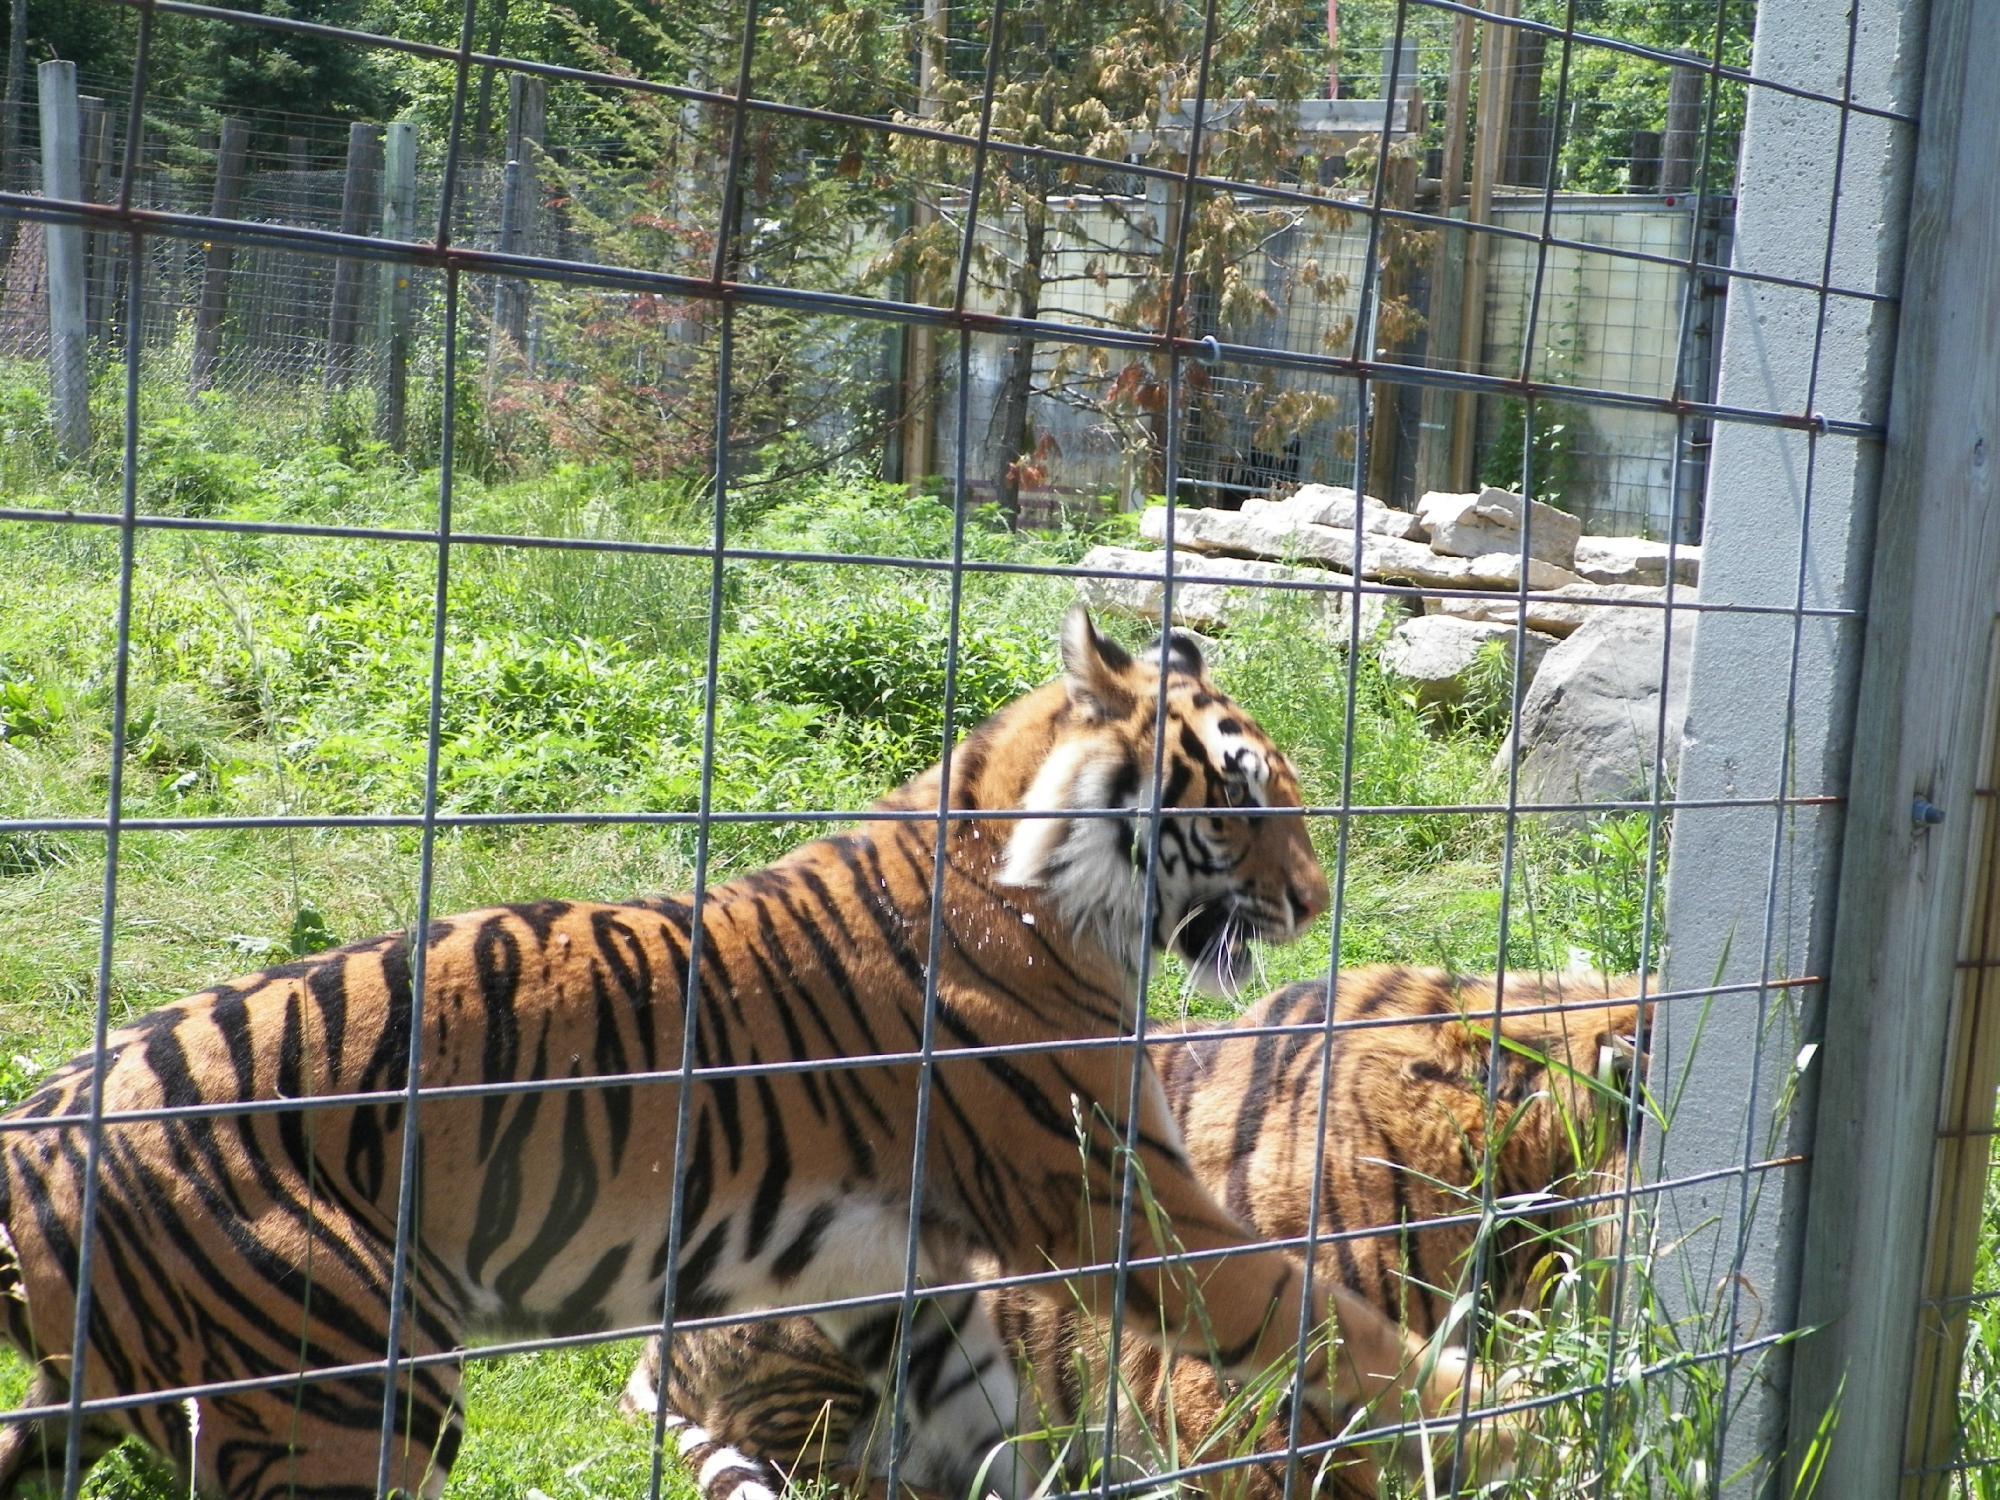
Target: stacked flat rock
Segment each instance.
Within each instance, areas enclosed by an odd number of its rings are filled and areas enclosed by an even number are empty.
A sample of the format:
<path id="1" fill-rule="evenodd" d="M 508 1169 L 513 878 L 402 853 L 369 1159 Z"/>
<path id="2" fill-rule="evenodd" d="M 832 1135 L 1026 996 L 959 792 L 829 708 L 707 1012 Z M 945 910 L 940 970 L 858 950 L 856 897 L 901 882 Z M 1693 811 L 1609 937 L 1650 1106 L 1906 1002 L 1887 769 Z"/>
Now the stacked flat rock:
<path id="1" fill-rule="evenodd" d="M 1665 585 L 1670 551 L 1667 543 L 1638 538 L 1616 537 L 1581 537 L 1574 550 L 1574 569 L 1589 581 L 1605 584 Z M 1702 548 L 1694 545 L 1682 545 L 1671 549 L 1675 580 L 1678 585 L 1698 585 Z"/>
<path id="2" fill-rule="evenodd" d="M 1183 551 L 1175 557 L 1174 623 L 1199 632 L 1219 632 L 1273 608 L 1303 609 L 1321 634 L 1336 645 L 1346 642 L 1350 593 L 1325 586 L 1335 582 L 1325 570 Z M 1163 553 L 1100 544 L 1088 551 L 1079 564 L 1086 571 L 1130 576 L 1086 576 L 1079 579 L 1079 594 L 1092 608 L 1157 623 L 1160 618 L 1164 593 Z M 1361 612 L 1363 639 L 1371 639 L 1383 621 L 1385 605 L 1380 595 L 1362 597 Z M 1272 588 L 1272 584 L 1318 584 L 1318 588 Z M 1191 573 L 1204 581 L 1182 581 Z"/>
<path id="3" fill-rule="evenodd" d="M 1636 732 L 1650 711 L 1640 692 L 1649 673 L 1657 673 L 1670 549 L 1678 602 L 1695 603 L 1701 550 L 1636 539 L 1585 536 L 1576 516 L 1495 486 L 1469 493 L 1428 492 L 1411 513 L 1345 487 L 1313 484 L 1281 498 L 1249 499 L 1237 510 L 1184 507 L 1174 511 L 1175 574 L 1209 581 L 1175 583 L 1174 619 L 1185 628 L 1219 633 L 1278 606 L 1303 610 L 1316 633 L 1335 647 L 1347 641 L 1353 593 L 1337 588 L 1267 587 L 1359 578 L 1388 585 L 1395 592 L 1360 596 L 1363 639 L 1376 640 L 1389 603 L 1422 613 L 1399 624 L 1381 643 L 1381 663 L 1431 706 L 1458 702 L 1486 642 L 1503 641 L 1510 652 L 1523 624 L 1524 766 L 1541 793 L 1562 798 L 1616 796 L 1632 776 Z M 1084 560 L 1085 569 L 1113 576 L 1080 580 L 1082 597 L 1102 610 L 1158 622 L 1164 593 L 1162 551 L 1098 546 Z M 1157 547 L 1167 543 L 1167 511 L 1156 507 L 1140 516 L 1140 536 Z M 1564 685 L 1541 685 L 1541 673 L 1560 666 Z M 1692 626 L 1691 613 L 1675 617 L 1675 642 Z M 1614 663 L 1633 654 L 1629 681 L 1618 678 Z M 1528 545 L 1524 578 L 1521 531 L 1525 521 Z"/>
<path id="4" fill-rule="evenodd" d="M 1418 503 L 1416 517 L 1426 530 L 1433 550 L 1449 556 L 1477 557 L 1493 553 L 1520 554 L 1523 509 L 1528 514 L 1529 556 L 1564 569 L 1571 569 L 1582 530 L 1578 517 L 1540 502 L 1525 502 L 1519 494 L 1490 486 L 1476 493 L 1429 492 Z"/>
<path id="5" fill-rule="evenodd" d="M 1198 552 L 1322 566 L 1376 580 L 1446 588 L 1519 589 L 1522 563 L 1518 554 L 1496 551 L 1470 557 L 1442 555 L 1423 542 L 1363 531 L 1357 569 L 1354 530 L 1299 521 L 1272 505 L 1253 510 L 1180 509 L 1175 512 L 1174 539 L 1176 547 Z M 1531 557 L 1528 563 L 1528 588 L 1550 590 L 1584 581 L 1565 568 Z M 1168 512 L 1157 507 L 1141 515 L 1140 536 L 1149 541 L 1165 544 Z"/>
<path id="6" fill-rule="evenodd" d="M 1567 637 L 1595 617 L 1622 604 L 1646 608 L 1665 601 L 1665 589 L 1640 585 L 1579 583 L 1558 588 L 1550 597 L 1530 597 L 1525 601 L 1504 596 L 1439 598 L 1425 601 L 1428 613 L 1468 620 L 1515 624 L 1525 608 L 1527 626 L 1533 631 L 1560 638 Z M 1677 603 L 1694 603 L 1697 596 L 1689 588 L 1677 592 Z"/>

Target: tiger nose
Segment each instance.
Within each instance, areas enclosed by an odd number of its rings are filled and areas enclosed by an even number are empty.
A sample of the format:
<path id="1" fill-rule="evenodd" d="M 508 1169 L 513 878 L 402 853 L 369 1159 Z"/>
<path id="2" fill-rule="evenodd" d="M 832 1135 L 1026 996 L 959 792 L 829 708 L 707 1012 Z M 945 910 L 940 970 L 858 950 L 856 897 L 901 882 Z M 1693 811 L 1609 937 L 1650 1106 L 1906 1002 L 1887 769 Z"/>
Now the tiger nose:
<path id="1" fill-rule="evenodd" d="M 1302 928 L 1309 925 L 1325 912 L 1330 903 L 1330 891 L 1325 877 L 1316 862 L 1307 860 L 1305 870 L 1288 882 L 1287 895 L 1292 911 L 1294 928 Z"/>

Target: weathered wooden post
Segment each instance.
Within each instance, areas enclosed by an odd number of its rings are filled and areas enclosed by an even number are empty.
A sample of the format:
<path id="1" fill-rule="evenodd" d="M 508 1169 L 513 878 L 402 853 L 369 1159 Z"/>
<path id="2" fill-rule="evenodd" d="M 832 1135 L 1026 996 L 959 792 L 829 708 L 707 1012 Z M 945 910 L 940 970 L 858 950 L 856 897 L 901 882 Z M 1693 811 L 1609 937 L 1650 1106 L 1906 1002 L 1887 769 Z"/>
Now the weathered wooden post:
<path id="1" fill-rule="evenodd" d="M 500 248 L 504 253 L 533 254 L 537 250 L 538 158 L 545 135 L 545 85 L 541 77 L 513 74 L 508 79 L 509 100 Z M 496 289 L 495 332 L 509 347 L 507 357 L 517 357 L 527 348 L 530 301 L 529 283 L 517 278 L 505 278 Z"/>
<path id="2" fill-rule="evenodd" d="M 406 444 L 408 359 L 411 335 L 411 266 L 391 260 L 382 266 L 382 292 L 378 301 L 380 341 L 386 356 L 382 397 L 378 410 L 378 432 L 395 450 L 401 452 Z M 416 230 L 416 125 L 404 120 L 387 126 L 385 146 L 386 159 L 382 235 L 388 241 L 414 241 Z"/>
<path id="3" fill-rule="evenodd" d="M 218 364 L 222 325 L 227 308 L 229 280 L 234 249 L 227 241 L 215 240 L 204 246 L 204 277 L 196 314 L 190 381 L 191 391 L 198 393 L 211 387 Z M 230 117 L 223 121 L 210 213 L 215 220 L 236 218 L 245 172 L 249 131 L 247 121 Z"/>
<path id="4" fill-rule="evenodd" d="M 85 202 L 102 202 L 109 196 L 110 168 L 110 113 L 101 97 L 79 96 L 81 197 Z M 101 231 L 86 231 L 86 319 L 87 339 L 102 337 L 113 253 L 111 236 Z"/>
<path id="5" fill-rule="evenodd" d="M 1461 230 L 1443 230 L 1436 238 L 1430 266 L 1432 280 L 1426 330 L 1426 359 L 1434 369 L 1459 368 L 1460 311 L 1468 234 Z M 1463 11 L 1454 17 L 1451 70 L 1448 80 L 1438 210 L 1446 218 L 1463 196 L 1465 185 L 1465 142 L 1473 65 L 1473 19 Z M 1450 453 L 1456 406 L 1456 393 L 1434 386 L 1421 392 L 1414 493 L 1451 487 Z"/>
<path id="6" fill-rule="evenodd" d="M 334 385 L 343 386 L 352 378 L 361 320 L 360 307 L 364 277 L 363 261 L 353 256 L 340 256 L 336 262 L 327 336 L 326 376 Z M 376 126 L 357 121 L 350 126 L 340 229 L 344 235 L 363 236 L 378 214 L 377 197 L 381 165 L 381 145 Z"/>
<path id="7" fill-rule="evenodd" d="M 321 260 L 317 257 L 293 251 L 274 258 L 290 286 L 277 322 L 287 349 L 288 362 L 302 367 L 313 321 L 307 288 L 319 284 Z M 288 177 L 287 212 L 289 222 L 308 223 L 312 201 L 310 144 L 306 136 L 291 133 L 285 137 L 285 160 Z"/>
<path id="8" fill-rule="evenodd" d="M 1400 409 L 1406 394 L 1400 386 L 1378 379 L 1370 383 L 1371 408 L 1366 492 L 1385 499 L 1392 498 L 1400 453 Z M 1407 232 L 1399 222 L 1384 223 L 1380 234 L 1376 310 L 1407 296 L 1409 288 L 1408 252 L 1403 248 Z M 1415 206 L 1419 162 L 1413 155 L 1392 154 L 1385 165 L 1383 203 L 1389 207 L 1406 210 Z M 1369 353 L 1378 359 L 1402 352 L 1400 344 L 1382 340 Z"/>
<path id="9" fill-rule="evenodd" d="M 929 324 L 917 323 L 907 329 L 899 404 L 901 416 L 900 476 L 905 483 L 916 483 L 932 475 L 937 463 L 936 414 L 938 378 L 937 333 Z M 945 0 L 923 0 L 923 26 L 918 45 L 918 117 L 929 120 L 938 115 L 938 78 L 942 72 L 945 28 Z M 914 196 L 911 211 L 912 229 L 921 229 L 936 219 L 935 207 L 920 189 Z M 921 300 L 931 290 L 917 282 L 912 272 L 911 300 Z"/>
<path id="10" fill-rule="evenodd" d="M 1666 125 L 1661 148 L 1660 193 L 1676 195 L 1688 192 L 1693 186 L 1700 148 L 1706 74 L 1693 68 L 1676 68 L 1670 73 Z"/>
<path id="11" fill-rule="evenodd" d="M 55 437 L 58 450 L 69 457 L 81 456 L 89 447 L 85 229 L 79 224 L 52 220 L 44 226 L 47 267 L 47 300 L 50 336 L 50 372 Z M 81 201 L 80 112 L 75 63 L 58 60 L 39 65 L 38 80 L 44 196 L 50 200 Z"/>
<path id="12" fill-rule="evenodd" d="M 2000 185 L 1990 161 L 2000 122 L 2000 79 L 1986 55 L 1990 16 L 1979 0 L 1932 0 L 1917 58 L 1898 48 L 1904 96 L 1923 98 L 1909 197 L 1886 441 L 1882 448 L 1865 626 L 1828 984 L 1797 1326 L 1811 1330 L 1792 1359 L 1789 1451 L 1799 1463 L 1827 1410 L 1838 1411 L 1819 1493 L 1831 1500 L 1958 1493 L 1952 1474 L 1955 1391 L 1939 1383 L 1913 1405 L 1921 1333 L 1940 1316 L 1922 1307 L 1927 1222 L 1937 1198 L 1939 1102 L 1954 998 L 1977 1005 L 1977 971 L 1992 961 L 1977 951 L 1961 965 L 1961 942 L 1981 937 L 1970 908 L 1981 818 L 1982 744 L 1994 716 L 1990 654 L 2000 580 L 2000 373 L 1992 356 L 1992 332 L 2000 315 Z M 1861 72 L 1847 87 L 1897 108 L 1907 105 L 1878 79 Z M 1975 1130 L 1991 1129 L 1993 1090 L 1990 1058 Z"/>

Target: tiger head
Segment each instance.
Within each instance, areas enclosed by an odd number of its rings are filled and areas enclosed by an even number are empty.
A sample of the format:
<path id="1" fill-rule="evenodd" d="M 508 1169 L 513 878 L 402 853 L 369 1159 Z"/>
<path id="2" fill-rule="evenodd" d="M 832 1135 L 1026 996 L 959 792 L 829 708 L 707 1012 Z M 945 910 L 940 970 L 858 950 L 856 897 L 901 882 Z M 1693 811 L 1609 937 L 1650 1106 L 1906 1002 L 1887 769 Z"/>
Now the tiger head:
<path id="1" fill-rule="evenodd" d="M 1187 962 L 1195 984 L 1212 994 L 1235 995 L 1249 972 L 1245 945 L 1251 937 L 1289 942 L 1327 908 L 1330 893 L 1301 816 L 1263 810 L 1300 808 L 1300 788 L 1289 762 L 1257 724 L 1211 682 L 1197 642 L 1179 631 L 1135 656 L 1097 631 L 1086 610 L 1077 605 L 1065 618 L 1061 639 L 1063 678 L 1015 706 L 1023 718 L 1001 742 L 1039 763 L 1017 765 L 1018 806 L 1034 815 L 1014 822 L 996 873 L 1001 884 L 1039 891 L 1070 929 L 1095 940 L 1130 972 L 1138 972 L 1147 931 L 1156 950 L 1173 949 Z M 1160 769 L 1157 875 L 1148 929 L 1146 902 L 1156 759 Z M 1164 752 L 1154 747 L 1164 672 Z M 1132 809 L 1132 815 L 1080 815 L 1094 809 Z"/>

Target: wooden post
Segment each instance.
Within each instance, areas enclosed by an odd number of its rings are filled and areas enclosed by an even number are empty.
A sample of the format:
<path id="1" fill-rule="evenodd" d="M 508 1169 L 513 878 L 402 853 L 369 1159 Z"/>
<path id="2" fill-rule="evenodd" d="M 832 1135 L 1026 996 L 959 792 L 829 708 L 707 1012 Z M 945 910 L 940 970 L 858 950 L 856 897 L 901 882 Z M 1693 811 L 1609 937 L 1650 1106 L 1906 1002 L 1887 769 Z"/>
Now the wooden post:
<path id="1" fill-rule="evenodd" d="M 1699 162 L 1700 140 L 1704 111 L 1705 74 L 1691 68 L 1675 68 L 1670 74 L 1666 126 L 1662 143 L 1659 191 L 1664 194 L 1677 195 L 1690 191 Z"/>
<path id="2" fill-rule="evenodd" d="M 900 401 L 902 417 L 901 444 L 901 477 L 905 483 L 916 483 L 932 475 L 936 465 L 936 331 L 921 323 L 908 328 Z M 945 43 L 945 0 L 924 0 L 924 21 L 918 44 L 918 93 L 920 118 L 929 119 L 936 115 L 937 74 Z M 935 210 L 921 189 L 912 196 L 911 232 L 918 232 L 935 220 Z M 923 300 L 930 288 L 911 286 L 911 300 Z"/>
<path id="3" fill-rule="evenodd" d="M 1466 234 L 1459 230 L 1441 230 L 1431 261 L 1432 278 L 1426 337 L 1426 363 L 1433 369 L 1458 368 L 1460 312 Z M 1462 195 L 1466 162 L 1465 142 L 1473 61 L 1473 21 L 1463 13 L 1454 15 L 1451 71 L 1448 79 L 1438 212 L 1447 217 Z M 1428 387 L 1422 392 L 1414 487 L 1417 495 L 1450 484 L 1450 442 L 1457 397 L 1452 392 Z"/>
<path id="4" fill-rule="evenodd" d="M 1369 384 L 1372 398 L 1366 492 L 1392 503 L 1400 450 L 1399 410 L 1404 391 L 1395 385 L 1377 379 Z M 1400 223 L 1385 224 L 1381 236 L 1381 264 L 1378 272 L 1377 307 L 1403 297 L 1408 291 L 1408 267 L 1400 243 L 1408 231 Z M 1414 155 L 1392 154 L 1385 165 L 1384 203 L 1400 210 L 1414 207 L 1419 164 Z M 1383 341 L 1373 352 L 1377 359 L 1398 351 L 1400 347 Z"/>
<path id="5" fill-rule="evenodd" d="M 1830 1409 L 1839 1411 L 1818 1492 L 1823 1500 L 1943 1493 L 1942 1475 L 1903 1479 L 1926 1244 L 1918 1231 L 1932 1201 L 1939 1100 L 1955 971 L 1973 887 L 1979 747 L 1993 712 L 1987 668 L 2000 580 L 2000 373 L 1991 331 L 2000 324 L 2000 178 L 1991 169 L 1992 142 L 2000 138 L 2000 72 L 1985 62 L 1986 15 L 1980 0 L 1931 0 L 1922 77 L 1924 107 L 1917 138 L 1872 562 L 1826 1003 L 1797 1326 L 1811 1330 L 1791 1361 L 1790 1454 L 1800 1460 Z"/>
<path id="6" fill-rule="evenodd" d="M 509 101 L 500 246 L 502 253 L 529 254 L 536 253 L 536 210 L 539 197 L 537 157 L 544 141 L 545 91 L 542 78 L 513 73 L 508 80 Z M 529 283 L 519 278 L 502 278 L 496 288 L 495 331 L 508 347 L 508 358 L 519 358 L 527 348 L 530 298 Z"/>
<path id="7" fill-rule="evenodd" d="M 1466 217 L 1469 223 L 1489 223 L 1504 129 L 1509 113 L 1509 97 L 1515 28 L 1487 22 L 1482 41 L 1476 139 Z M 1460 309 L 1459 366 L 1475 374 L 1483 363 L 1489 236 L 1468 234 Z M 1477 397 L 1468 391 L 1455 395 L 1452 421 L 1449 476 L 1453 489 L 1470 490 L 1473 481 Z M 1518 14 L 1519 0 L 1491 0 L 1491 14 L 1510 18 Z"/>
<path id="8" fill-rule="evenodd" d="M 514 334 L 514 308 L 516 284 L 513 279 L 502 277 L 496 280 L 494 291 L 495 302 L 485 372 L 485 388 L 489 397 L 502 366 L 513 364 L 520 346 Z M 514 253 L 518 243 L 519 227 L 520 163 L 509 159 L 504 166 L 498 250 L 504 254 Z"/>
<path id="9" fill-rule="evenodd" d="M 1339 41 L 1338 0 L 1326 0 L 1326 39 L 1328 51 L 1328 74 L 1327 99 L 1339 99 Z"/>
<path id="10" fill-rule="evenodd" d="M 1520 31 L 1514 38 L 1515 57 L 1511 69 L 1510 108 L 1499 178 L 1507 184 L 1540 188 L 1547 182 L 1549 173 L 1548 150 L 1551 132 L 1545 127 L 1541 99 L 1547 34 L 1537 31 Z"/>
<path id="11" fill-rule="evenodd" d="M 311 321 L 306 287 L 316 282 L 320 258 L 292 252 L 275 254 L 272 259 L 290 288 L 279 310 L 277 322 L 286 350 L 288 364 L 294 361 L 303 368 Z M 289 133 L 284 140 L 287 222 L 308 223 L 310 198 L 310 145 L 306 136 Z"/>
<path id="12" fill-rule="evenodd" d="M 78 458 L 89 448 L 85 230 L 78 224 L 52 220 L 44 226 L 50 342 L 50 368 L 55 437 L 59 452 Z M 74 62 L 50 61 L 39 64 L 38 79 L 44 197 L 75 202 L 82 200 L 80 113 Z"/>
<path id="13" fill-rule="evenodd" d="M 1915 1494 L 1946 1493 L 1944 1469 L 1960 1440 L 1958 1393 L 1970 1306 L 1965 1294 L 1974 1290 L 1983 1240 L 1984 1198 L 1991 1153 L 1995 1090 L 2000 1084 L 2000 797 L 1979 798 L 1966 880 L 1971 890 L 1957 968 L 1947 1046 L 1948 1077 L 1940 1126 L 1906 1444 L 1907 1465 L 1934 1470 L 1930 1491 L 1917 1483 Z M 1986 689 L 1986 745 L 1979 757 L 1978 785 L 1991 788 L 2000 780 L 2000 654 L 1994 652 Z"/>
<path id="14" fill-rule="evenodd" d="M 233 247 L 222 240 L 206 245 L 203 283 L 196 314 L 190 384 L 193 392 L 207 390 L 213 382 L 219 357 L 222 324 L 227 308 Z M 237 215 L 245 171 L 249 133 L 248 121 L 227 117 L 223 123 L 210 214 L 215 219 L 234 219 Z"/>
<path id="15" fill-rule="evenodd" d="M 411 266 L 390 261 L 382 266 L 383 291 L 378 300 L 380 342 L 386 356 L 382 400 L 378 408 L 378 427 L 381 437 L 400 453 L 406 444 L 408 359 L 411 337 Z M 386 127 L 386 161 L 382 235 L 385 240 L 412 242 L 416 236 L 416 125 L 405 120 Z"/>
<path id="16" fill-rule="evenodd" d="M 109 168 L 109 113 L 101 97 L 79 96 L 80 133 L 79 158 L 81 181 L 80 197 L 87 202 L 104 202 L 108 194 Z M 111 253 L 108 234 L 98 231 L 86 231 L 86 323 L 87 339 L 102 337 Z"/>
<path id="17" fill-rule="evenodd" d="M 359 331 L 364 262 L 344 255 L 336 262 L 327 337 L 326 376 L 335 385 L 344 386 L 352 377 Z M 376 127 L 358 121 L 350 126 L 340 229 L 345 235 L 364 235 L 378 214 L 377 200 L 381 147 Z"/>

